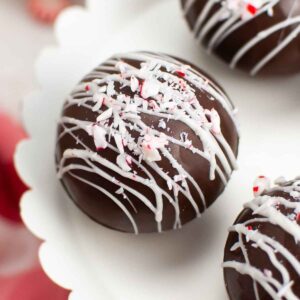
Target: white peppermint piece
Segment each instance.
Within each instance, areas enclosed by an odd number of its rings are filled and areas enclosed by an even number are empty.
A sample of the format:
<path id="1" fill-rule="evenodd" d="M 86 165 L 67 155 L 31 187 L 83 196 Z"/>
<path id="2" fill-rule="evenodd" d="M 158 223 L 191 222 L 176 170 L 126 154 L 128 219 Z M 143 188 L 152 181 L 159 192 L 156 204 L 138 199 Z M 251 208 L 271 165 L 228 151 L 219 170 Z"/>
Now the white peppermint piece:
<path id="1" fill-rule="evenodd" d="M 214 134 L 221 134 L 221 122 L 220 117 L 218 113 L 215 109 L 212 109 L 210 114 L 212 127 L 211 129 Z"/>
<path id="2" fill-rule="evenodd" d="M 159 122 L 158 127 L 164 129 L 166 129 L 166 122 L 162 119 L 160 119 Z"/>
<path id="3" fill-rule="evenodd" d="M 136 92 L 138 90 L 139 86 L 139 81 L 135 76 L 131 76 L 131 82 L 130 80 L 131 86 L 130 84 L 131 90 L 132 92 Z"/>
<path id="4" fill-rule="evenodd" d="M 93 97 L 93 101 L 96 103 L 92 109 L 93 112 L 97 111 L 102 107 L 104 99 L 102 95 L 100 94 L 95 94 Z"/>
<path id="5" fill-rule="evenodd" d="M 105 121 L 106 120 L 110 118 L 111 118 L 113 111 L 113 109 L 111 108 L 109 108 L 100 115 L 97 118 L 97 122 Z"/>
<path id="6" fill-rule="evenodd" d="M 92 133 L 94 140 L 95 145 L 97 149 L 103 149 L 107 148 L 108 144 L 106 138 L 107 133 L 105 129 L 100 126 L 96 125 L 95 124 L 92 128 Z"/>
<path id="7" fill-rule="evenodd" d="M 270 7 L 267 12 L 267 13 L 269 17 L 273 17 L 274 13 L 274 11 L 272 7 Z"/>
<path id="8" fill-rule="evenodd" d="M 92 136 L 93 134 L 93 130 L 94 124 L 91 124 L 87 126 L 86 127 L 85 129 L 89 136 Z"/>
<path id="9" fill-rule="evenodd" d="M 240 248 L 240 244 L 241 243 L 237 242 L 230 248 L 230 251 L 234 252 L 235 251 Z"/>
<path id="10" fill-rule="evenodd" d="M 107 86 L 107 90 L 106 92 L 109 97 L 110 97 L 116 94 L 115 88 L 114 86 L 114 82 L 112 81 L 110 81 Z"/>
<path id="11" fill-rule="evenodd" d="M 121 61 L 117 63 L 116 66 L 120 71 L 122 75 L 123 74 L 126 73 L 128 68 L 127 64 Z"/>
<path id="12" fill-rule="evenodd" d="M 114 137 L 116 145 L 120 153 L 123 154 L 124 152 L 124 148 L 122 138 L 123 137 L 119 134 L 114 134 Z"/>
<path id="13" fill-rule="evenodd" d="M 161 160 L 161 156 L 158 150 L 154 148 L 150 148 L 152 147 L 146 144 L 143 144 L 142 147 L 143 159 L 150 162 L 154 162 L 159 161 Z"/>
<path id="14" fill-rule="evenodd" d="M 253 185 L 253 192 L 255 197 L 259 196 L 265 191 L 269 189 L 270 189 L 271 185 L 271 180 L 268 178 L 264 176 L 260 176 L 256 178 Z"/>
<path id="15" fill-rule="evenodd" d="M 143 82 L 142 87 L 142 89 L 141 94 L 144 99 L 146 99 L 150 97 L 155 97 L 159 93 L 160 87 L 160 83 L 155 79 L 147 79 Z"/>
<path id="16" fill-rule="evenodd" d="M 125 188 L 121 187 L 114 193 L 119 194 L 123 194 L 124 193 L 124 189 Z"/>
<path id="17" fill-rule="evenodd" d="M 168 189 L 171 191 L 173 187 L 173 184 L 171 179 L 168 179 L 167 182 Z"/>
<path id="18" fill-rule="evenodd" d="M 126 159 L 126 155 L 125 154 L 121 154 L 119 155 L 118 155 L 117 159 L 117 163 L 120 168 L 126 172 L 130 172 L 131 170 L 131 168 L 128 163 Z"/>

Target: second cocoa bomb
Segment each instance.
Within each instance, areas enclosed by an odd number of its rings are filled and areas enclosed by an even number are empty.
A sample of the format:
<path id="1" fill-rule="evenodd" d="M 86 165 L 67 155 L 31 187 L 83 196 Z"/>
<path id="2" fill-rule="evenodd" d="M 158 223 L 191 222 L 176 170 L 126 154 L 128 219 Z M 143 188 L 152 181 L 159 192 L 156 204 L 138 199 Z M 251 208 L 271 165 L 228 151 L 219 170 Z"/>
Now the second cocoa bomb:
<path id="1" fill-rule="evenodd" d="M 239 68 L 254 75 L 259 74 L 269 75 L 280 74 L 288 74 L 300 72 L 300 0 L 181 0 L 184 13 L 190 27 L 199 43 L 202 43 L 209 53 L 213 53 L 229 64 L 231 68 Z"/>
<path id="2" fill-rule="evenodd" d="M 254 191 L 257 195 L 254 200 L 246 204 L 244 209 L 237 219 L 234 225 L 230 228 L 230 232 L 225 249 L 224 266 L 224 271 L 225 281 L 230 300 L 293 300 L 300 299 L 300 185 L 300 178 L 290 181 L 279 179 L 276 186 L 271 188 L 267 178 L 262 176 L 255 182 Z"/>
<path id="3" fill-rule="evenodd" d="M 66 101 L 58 127 L 56 157 L 58 174 L 66 191 L 70 197 L 83 212 L 98 223 L 115 230 L 130 233 L 143 233 L 160 232 L 175 229 L 200 216 L 216 199 L 223 191 L 236 165 L 236 157 L 238 149 L 238 134 L 235 124 L 235 109 L 225 92 L 217 83 L 198 68 L 182 60 L 163 54 L 144 52 L 138 52 L 113 56 L 93 70 L 74 89 Z"/>

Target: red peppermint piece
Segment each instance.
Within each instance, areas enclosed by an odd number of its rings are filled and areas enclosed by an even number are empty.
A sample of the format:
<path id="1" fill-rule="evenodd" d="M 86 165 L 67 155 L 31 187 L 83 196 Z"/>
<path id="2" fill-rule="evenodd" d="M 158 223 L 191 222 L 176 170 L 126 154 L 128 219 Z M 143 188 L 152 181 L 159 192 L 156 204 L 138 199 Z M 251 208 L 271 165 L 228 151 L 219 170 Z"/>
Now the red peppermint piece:
<path id="1" fill-rule="evenodd" d="M 12 221 L 19 222 L 21 221 L 19 213 L 19 204 L 20 198 L 26 189 L 25 185 L 23 183 L 20 179 L 15 169 L 14 164 L 13 158 L 16 145 L 19 141 L 25 138 L 25 134 L 23 130 L 19 125 L 6 115 L 0 112 L 0 184 L 0 215 Z"/>
<path id="2" fill-rule="evenodd" d="M 250 231 L 254 230 L 252 229 L 254 228 L 250 225 L 246 227 L 248 228 L 247 229 Z"/>
<path id="3" fill-rule="evenodd" d="M 28 0 L 28 6 L 29 10 L 33 17 L 39 21 L 46 23 L 53 23 L 60 12 L 65 8 L 71 5 L 71 4 L 70 0 Z"/>
<path id="4" fill-rule="evenodd" d="M 251 15 L 255 15 L 257 11 L 257 8 L 254 6 L 250 4 L 247 5 L 247 10 Z"/>
<path id="5" fill-rule="evenodd" d="M 296 221 L 299 222 L 300 222 L 300 213 L 298 213 L 296 217 Z"/>
<path id="6" fill-rule="evenodd" d="M 186 74 L 183 72 L 179 70 L 175 72 L 177 73 L 176 74 L 180 77 L 185 77 Z"/>
<path id="7" fill-rule="evenodd" d="M 256 193 L 259 191 L 259 187 L 258 186 L 254 186 L 253 188 L 253 192 Z"/>

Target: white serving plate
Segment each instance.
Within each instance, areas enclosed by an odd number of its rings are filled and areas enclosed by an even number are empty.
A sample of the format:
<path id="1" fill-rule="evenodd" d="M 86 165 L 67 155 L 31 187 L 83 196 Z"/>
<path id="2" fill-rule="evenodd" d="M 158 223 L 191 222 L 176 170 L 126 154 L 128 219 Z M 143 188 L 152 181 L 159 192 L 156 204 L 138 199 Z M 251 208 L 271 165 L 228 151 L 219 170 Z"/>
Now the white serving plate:
<path id="1" fill-rule="evenodd" d="M 31 231 L 45 241 L 40 249 L 40 257 L 44 270 L 58 284 L 73 291 L 70 298 L 84 300 L 215 300 L 226 299 L 221 266 L 224 246 L 228 229 L 242 208 L 243 203 L 252 199 L 252 182 L 257 175 L 264 174 L 274 179 L 279 176 L 294 177 L 300 173 L 300 109 L 299 88 L 300 76 L 268 79 L 255 79 L 241 73 L 231 71 L 222 63 L 200 51 L 189 32 L 181 15 L 178 0 L 90 0 L 87 9 L 73 8 L 65 12 L 59 19 L 55 28 L 58 45 L 44 50 L 37 62 L 36 75 L 41 89 L 27 98 L 24 105 L 24 121 L 31 139 L 20 144 L 16 156 L 17 167 L 22 177 L 32 189 L 24 195 L 22 202 L 22 217 Z M 239 159 L 240 168 L 233 176 L 225 192 L 201 219 L 188 224 L 180 231 L 163 234 L 133 236 L 112 231 L 97 225 L 78 210 L 66 196 L 56 177 L 54 162 L 54 153 L 56 125 L 64 99 L 73 86 L 91 69 L 114 53 L 141 49 L 166 52 L 179 56 L 197 64 L 216 78 L 223 86 L 239 109 L 241 139 Z"/>

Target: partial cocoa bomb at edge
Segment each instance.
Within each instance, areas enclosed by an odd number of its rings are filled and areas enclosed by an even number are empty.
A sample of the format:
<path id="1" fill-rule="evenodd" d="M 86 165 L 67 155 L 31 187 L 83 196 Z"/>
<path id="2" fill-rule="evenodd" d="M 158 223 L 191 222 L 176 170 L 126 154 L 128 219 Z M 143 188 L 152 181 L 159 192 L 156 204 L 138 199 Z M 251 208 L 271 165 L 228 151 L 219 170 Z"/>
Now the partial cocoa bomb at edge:
<path id="1" fill-rule="evenodd" d="M 296 0 L 181 0 L 184 15 L 197 41 L 203 45 L 209 53 L 214 53 L 233 68 L 239 68 L 253 75 L 259 74 L 266 75 L 291 74 L 300 71 L 300 1 Z"/>
<path id="2" fill-rule="evenodd" d="M 212 204 L 223 191 L 236 165 L 239 138 L 235 122 L 235 109 L 225 92 L 217 83 L 198 68 L 180 59 L 163 54 L 144 52 L 137 52 L 113 56 L 93 70 L 74 89 L 64 104 L 62 115 L 58 127 L 56 158 L 58 174 L 67 193 L 77 206 L 87 215 L 99 224 L 118 231 L 130 233 L 144 233 L 161 232 L 178 228 L 198 217 Z"/>
<path id="3" fill-rule="evenodd" d="M 257 196 L 254 200 L 246 204 L 244 209 L 231 228 L 225 249 L 224 264 L 224 276 L 226 286 L 230 300 L 270 300 L 274 299 L 283 300 L 300 299 L 300 178 L 291 181 L 287 181 L 280 179 L 275 187 L 271 188 L 267 178 L 261 176 L 257 181 L 254 190 Z"/>

